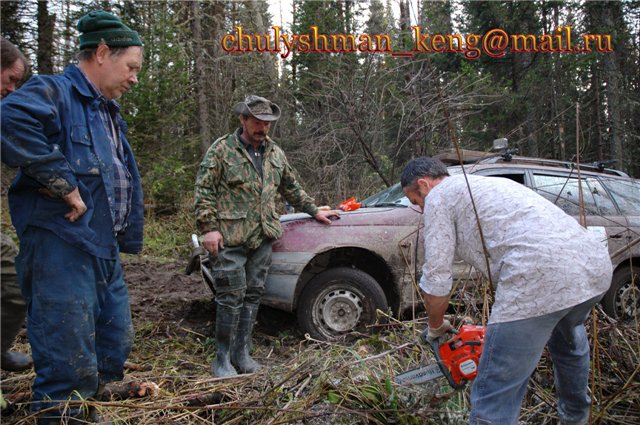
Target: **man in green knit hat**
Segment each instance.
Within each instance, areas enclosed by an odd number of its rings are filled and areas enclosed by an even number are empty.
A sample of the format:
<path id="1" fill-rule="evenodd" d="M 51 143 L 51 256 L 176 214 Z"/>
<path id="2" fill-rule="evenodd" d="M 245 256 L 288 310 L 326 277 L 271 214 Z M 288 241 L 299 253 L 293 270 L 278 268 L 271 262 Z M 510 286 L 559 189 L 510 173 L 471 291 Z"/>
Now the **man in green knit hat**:
<path id="1" fill-rule="evenodd" d="M 116 15 L 103 11 L 94 11 L 79 19 L 80 44 L 79 63 L 67 67 L 62 76 L 34 76 L 18 91 L 1 103 L 2 160 L 20 170 L 9 191 L 9 201 L 12 219 L 20 240 L 20 251 L 16 261 L 17 274 L 28 309 L 28 333 L 36 374 L 32 389 L 32 409 L 38 413 L 38 424 L 89 423 L 102 420 L 90 409 L 84 412 L 78 404 L 66 404 L 69 399 L 86 399 L 96 396 L 101 386 L 122 379 L 124 363 L 132 347 L 133 331 L 127 291 L 119 256 L 119 252 L 138 253 L 142 248 L 143 222 L 143 203 L 140 176 L 125 134 L 126 127 L 115 100 L 137 83 L 137 75 L 142 65 L 142 42 L 137 32 L 129 28 Z"/>

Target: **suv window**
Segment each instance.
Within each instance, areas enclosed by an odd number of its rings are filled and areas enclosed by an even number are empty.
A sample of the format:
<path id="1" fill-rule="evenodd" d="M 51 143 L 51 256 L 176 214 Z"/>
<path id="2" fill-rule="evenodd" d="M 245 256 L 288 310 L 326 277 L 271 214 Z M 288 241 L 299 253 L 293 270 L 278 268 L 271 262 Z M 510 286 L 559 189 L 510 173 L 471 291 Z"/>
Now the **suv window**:
<path id="1" fill-rule="evenodd" d="M 578 179 L 573 177 L 538 174 L 534 174 L 533 177 L 536 191 L 543 196 L 563 209 L 566 213 L 576 216 L 580 214 Z M 582 193 L 585 210 L 588 215 L 617 215 L 619 214 L 615 206 L 600 183 L 595 179 L 590 177 L 582 178 Z"/>
<path id="2" fill-rule="evenodd" d="M 622 214 L 630 216 L 640 216 L 640 183 L 636 181 L 612 179 L 602 178 L 603 184 L 604 184 L 617 204 Z"/>
<path id="3" fill-rule="evenodd" d="M 526 184 L 525 175 L 525 171 L 520 169 L 515 169 L 503 167 L 493 168 L 483 168 L 475 171 L 473 166 L 467 168 L 467 173 L 484 176 L 507 178 L 525 186 Z M 462 174 L 462 169 L 458 166 L 454 166 L 452 167 L 448 167 L 448 170 L 451 175 Z"/>
<path id="4" fill-rule="evenodd" d="M 525 177 L 524 173 L 505 173 L 503 174 L 495 175 L 493 176 L 497 177 L 507 178 L 514 181 L 520 184 L 525 185 Z"/>
<path id="5" fill-rule="evenodd" d="M 493 177 L 506 178 L 512 180 L 522 185 L 525 185 L 525 174 L 523 170 L 519 172 L 501 169 L 489 169 L 487 170 L 482 170 L 474 174 Z"/>

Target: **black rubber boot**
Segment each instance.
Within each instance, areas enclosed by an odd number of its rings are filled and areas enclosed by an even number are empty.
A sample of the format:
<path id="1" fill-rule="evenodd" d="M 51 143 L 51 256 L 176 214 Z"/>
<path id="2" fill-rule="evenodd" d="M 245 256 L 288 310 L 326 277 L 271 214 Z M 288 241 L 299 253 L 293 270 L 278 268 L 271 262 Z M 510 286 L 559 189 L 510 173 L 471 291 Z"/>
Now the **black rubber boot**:
<path id="1" fill-rule="evenodd" d="M 1 272 L 0 276 L 1 286 L 0 307 L 1 317 L 0 348 L 1 356 L 0 363 L 3 370 L 15 372 L 29 369 L 32 365 L 31 357 L 18 352 L 10 351 L 16 337 L 24 323 L 27 308 L 23 299 L 15 268 L 15 258 L 18 254 L 18 250 L 10 237 L 2 233 L 0 237 L 0 254 Z"/>
<path id="2" fill-rule="evenodd" d="M 216 356 L 211 367 L 212 374 L 217 377 L 229 377 L 237 375 L 237 371 L 232 365 L 230 361 L 230 350 L 237 330 L 240 313 L 240 309 L 227 307 L 228 306 L 217 305 L 215 338 L 216 340 Z"/>
<path id="3" fill-rule="evenodd" d="M 249 304 L 245 303 L 240 314 L 238 327 L 238 331 L 232 346 L 231 357 L 232 364 L 235 365 L 237 370 L 242 373 L 252 373 L 257 371 L 263 367 L 250 356 L 252 331 L 255 323 L 259 305 L 255 304 Z"/>

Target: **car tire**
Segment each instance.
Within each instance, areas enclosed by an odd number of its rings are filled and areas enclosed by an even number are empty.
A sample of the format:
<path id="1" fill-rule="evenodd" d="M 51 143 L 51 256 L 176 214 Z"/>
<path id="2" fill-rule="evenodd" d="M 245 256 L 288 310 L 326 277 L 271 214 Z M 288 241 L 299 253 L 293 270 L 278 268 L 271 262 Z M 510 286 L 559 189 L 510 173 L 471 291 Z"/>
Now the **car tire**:
<path id="1" fill-rule="evenodd" d="M 309 281 L 299 297 L 297 312 L 298 323 L 303 333 L 308 333 L 312 338 L 320 340 L 334 340 L 352 331 L 367 332 L 367 326 L 375 323 L 377 318 L 376 309 L 387 311 L 388 305 L 386 297 L 382 289 L 375 279 L 368 274 L 360 270 L 343 267 L 339 267 L 322 272 Z"/>
<path id="2" fill-rule="evenodd" d="M 635 266 L 624 266 L 613 272 L 612 282 L 611 286 L 605 295 L 602 300 L 602 305 L 605 312 L 612 317 L 621 320 L 628 320 L 635 319 L 640 312 L 640 268 Z"/>

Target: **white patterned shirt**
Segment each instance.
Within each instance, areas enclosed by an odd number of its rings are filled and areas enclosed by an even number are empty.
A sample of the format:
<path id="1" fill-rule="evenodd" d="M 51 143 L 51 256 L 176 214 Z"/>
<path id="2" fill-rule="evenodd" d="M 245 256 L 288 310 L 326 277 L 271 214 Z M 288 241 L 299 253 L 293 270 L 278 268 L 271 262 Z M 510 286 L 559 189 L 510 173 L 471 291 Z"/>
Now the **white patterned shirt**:
<path id="1" fill-rule="evenodd" d="M 607 249 L 595 234 L 582 227 L 575 219 L 547 200 L 525 186 L 505 178 L 467 175 L 478 213 L 489 257 L 489 266 L 495 291 L 495 298 L 489 323 L 506 322 L 535 317 L 562 310 L 604 293 L 611 285 L 612 265 Z M 427 293 L 436 296 L 447 296 L 451 290 L 454 254 L 488 276 L 487 264 L 478 232 L 478 225 L 463 174 L 444 178 L 425 198 L 424 227 L 425 262 L 419 286 Z"/>

